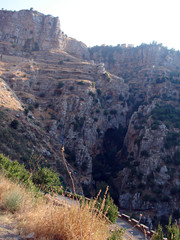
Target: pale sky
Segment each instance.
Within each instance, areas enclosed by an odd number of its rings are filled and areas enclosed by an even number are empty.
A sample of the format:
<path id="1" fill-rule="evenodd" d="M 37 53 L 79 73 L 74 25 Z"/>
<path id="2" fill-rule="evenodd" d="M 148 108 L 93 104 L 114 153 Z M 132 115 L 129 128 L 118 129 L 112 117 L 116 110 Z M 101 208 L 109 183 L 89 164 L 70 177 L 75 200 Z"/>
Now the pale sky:
<path id="1" fill-rule="evenodd" d="M 50 14 L 60 18 L 61 26 L 62 31 L 69 36 L 74 38 L 83 42 L 88 46 L 102 45 L 103 44 L 116 46 L 114 45 L 125 43 L 139 45 L 142 43 L 150 43 L 154 41 L 161 43 L 169 48 L 174 48 L 180 50 L 180 0 L 0 0 L 0 9 L 3 8 L 9 10 L 14 10 L 29 9 L 32 7 L 36 10 L 45 14 Z"/>

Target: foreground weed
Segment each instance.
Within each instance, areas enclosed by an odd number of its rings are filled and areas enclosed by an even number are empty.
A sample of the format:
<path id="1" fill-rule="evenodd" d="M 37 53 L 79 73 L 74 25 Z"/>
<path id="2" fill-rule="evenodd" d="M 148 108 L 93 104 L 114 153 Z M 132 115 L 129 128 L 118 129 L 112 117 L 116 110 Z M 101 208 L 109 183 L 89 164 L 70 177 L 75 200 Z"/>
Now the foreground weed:
<path id="1" fill-rule="evenodd" d="M 16 190 L 18 189 L 13 189 L 5 195 L 5 208 L 9 211 L 13 213 L 19 210 L 20 208 L 23 196 L 22 195 L 19 191 Z"/>

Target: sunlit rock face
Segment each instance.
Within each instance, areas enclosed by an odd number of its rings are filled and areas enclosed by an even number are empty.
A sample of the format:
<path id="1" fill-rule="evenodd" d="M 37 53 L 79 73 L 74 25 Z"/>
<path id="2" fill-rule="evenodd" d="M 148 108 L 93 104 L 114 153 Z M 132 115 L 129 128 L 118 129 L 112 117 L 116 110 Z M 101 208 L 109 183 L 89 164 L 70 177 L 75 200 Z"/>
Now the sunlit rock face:
<path id="1" fill-rule="evenodd" d="M 1 20 L 0 29 L 0 41 L 11 43 L 12 47 L 20 50 L 25 52 L 43 50 L 55 49 L 60 50 L 64 50 L 78 57 L 89 59 L 89 54 L 86 45 L 74 39 L 68 37 L 61 31 L 59 17 L 54 17 L 50 15 L 45 15 L 32 9 L 30 10 L 22 10 L 17 12 L 15 11 L 10 11 L 0 10 L 0 22 Z M 5 50 L 7 47 L 5 45 Z"/>
<path id="2" fill-rule="evenodd" d="M 0 28 L 0 37 L 1 41 L 5 41 L 11 43 L 29 50 L 46 50 L 51 48 L 55 48 L 64 47 L 60 44 L 62 37 L 62 33 L 60 29 L 60 22 L 58 18 L 53 17 L 49 15 L 44 15 L 36 11 L 22 10 L 17 12 L 7 11 L 0 11 L 0 17 L 1 21 Z"/>

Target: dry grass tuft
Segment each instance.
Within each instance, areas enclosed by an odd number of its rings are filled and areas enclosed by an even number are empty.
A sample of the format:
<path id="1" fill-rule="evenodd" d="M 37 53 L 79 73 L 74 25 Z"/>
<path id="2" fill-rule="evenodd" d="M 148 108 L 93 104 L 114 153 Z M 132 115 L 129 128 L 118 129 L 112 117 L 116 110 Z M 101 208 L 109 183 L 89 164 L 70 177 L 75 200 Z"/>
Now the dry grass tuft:
<path id="1" fill-rule="evenodd" d="M 1 174 L 0 177 L 0 208 L 15 213 L 15 215 L 18 220 L 18 226 L 21 230 L 21 234 L 26 235 L 32 234 L 34 239 L 59 240 L 107 240 L 111 236 L 110 229 L 110 223 L 106 216 L 103 213 L 108 188 L 107 190 L 100 209 L 96 209 L 97 202 L 100 192 L 95 200 L 90 202 L 78 200 L 75 189 L 74 182 L 65 160 L 64 153 L 64 147 L 62 153 L 65 165 L 72 181 L 73 188 L 75 199 L 65 201 L 60 204 L 57 200 L 57 196 L 43 197 L 45 198 L 34 196 L 32 191 L 26 189 L 24 186 L 17 183 L 13 183 Z"/>
<path id="2" fill-rule="evenodd" d="M 88 240 L 103 240 L 108 238 L 109 234 L 109 226 L 105 220 L 105 219 L 99 217 L 98 214 L 93 211 L 92 210 L 89 204 L 82 204 L 80 208 L 81 216 L 81 223 L 79 220 L 79 207 L 77 202 L 72 202 L 72 205 L 69 207 L 68 205 L 60 206 L 55 206 L 51 203 L 38 205 L 31 211 L 26 213 L 23 217 L 24 220 L 22 224 L 26 234 L 31 233 L 29 232 L 34 232 L 35 238 L 40 239 L 54 239 L 73 240 L 77 239 Z M 93 215 L 93 222 L 91 221 Z"/>
<path id="3" fill-rule="evenodd" d="M 34 195 L 26 189 L 21 185 L 12 182 L 0 174 L 0 205 L 1 209 L 7 210 L 15 214 L 18 220 L 18 227 L 20 228 L 23 235 L 27 235 L 33 233 L 35 239 L 43 239 L 70 240 L 103 240 L 107 239 L 110 235 L 110 226 L 105 217 L 99 212 L 94 208 L 95 203 L 90 203 L 84 202 L 80 204 L 80 202 L 72 199 L 72 202 L 63 203 L 63 205 L 59 206 L 54 205 L 54 200 L 48 200 L 40 198 L 36 199 L 32 196 Z"/>
<path id="4" fill-rule="evenodd" d="M 14 183 L 2 175 L 0 175 L 0 208 L 3 209 L 7 210 L 13 213 L 17 213 L 20 214 L 34 207 L 35 199 L 33 195 L 29 190 L 25 189 L 22 185 L 15 183 Z"/>

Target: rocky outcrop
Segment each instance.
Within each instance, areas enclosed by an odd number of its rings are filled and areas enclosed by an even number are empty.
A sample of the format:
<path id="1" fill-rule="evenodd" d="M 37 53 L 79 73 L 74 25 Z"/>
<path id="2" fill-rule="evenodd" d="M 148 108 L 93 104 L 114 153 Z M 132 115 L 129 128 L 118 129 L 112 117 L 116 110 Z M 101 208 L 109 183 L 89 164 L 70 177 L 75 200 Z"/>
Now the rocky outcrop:
<path id="1" fill-rule="evenodd" d="M 175 156 L 180 152 L 178 144 L 171 142 L 173 133 L 177 136 L 177 141 L 180 134 L 180 130 L 172 125 L 171 128 L 167 127 L 166 121 L 161 121 L 156 125 L 154 117 L 154 109 L 159 109 L 156 107 L 155 102 L 153 104 L 143 107 L 139 107 L 138 112 L 134 113 L 131 119 L 125 139 L 124 146 L 127 150 L 127 155 L 126 160 L 128 164 L 126 168 L 121 173 L 120 171 L 119 176 L 122 180 L 119 202 L 120 206 L 126 209 L 131 209 L 131 211 L 142 210 L 149 210 L 156 213 L 157 216 L 164 219 L 179 208 L 178 202 L 179 200 L 178 194 L 180 182 L 178 177 L 179 165 Z M 159 110 L 163 111 L 164 105 Z"/>
<path id="2" fill-rule="evenodd" d="M 22 55 L 21 51 L 26 52 L 34 51 L 55 49 L 58 50 L 64 50 L 75 56 L 82 58 L 89 58 L 89 54 L 87 48 L 83 43 L 76 40 L 68 37 L 61 31 L 59 18 L 49 15 L 45 15 L 32 9 L 31 10 L 11 11 L 1 10 L 0 13 L 0 45 L 2 45 L 2 49 L 4 52 Z M 7 45 L 8 42 L 11 45 Z"/>
<path id="3" fill-rule="evenodd" d="M 59 47 L 63 48 L 62 44 L 60 44 L 62 37 L 62 33 L 60 29 L 60 23 L 58 18 L 53 17 L 49 15 L 46 16 L 36 11 L 30 10 L 23 10 L 16 12 L 1 10 L 0 13 L 1 24 L 0 25 L 0 40 L 11 43 L 26 50 L 45 50 L 53 48 L 57 49 Z"/>
<path id="4" fill-rule="evenodd" d="M 128 101 L 129 117 L 127 114 L 127 125 L 128 129 L 124 139 L 123 148 L 119 150 L 114 159 L 116 162 L 116 168 L 120 169 L 117 174 L 114 184 L 119 192 L 119 206 L 123 209 L 132 213 L 143 211 L 146 220 L 151 218 L 151 224 L 156 224 L 160 219 L 164 223 L 172 213 L 177 219 L 179 212 L 179 178 L 178 174 L 180 162 L 179 161 L 179 137 L 180 131 L 179 120 L 179 108 L 178 104 L 180 99 L 179 85 L 180 81 L 180 53 L 173 50 L 168 50 L 161 45 L 153 44 L 151 45 L 144 45 L 134 48 L 123 48 L 120 46 L 115 47 L 103 46 L 90 49 L 91 59 L 98 62 L 104 62 L 106 68 L 111 72 L 123 77 L 128 84 L 130 93 Z"/>
<path id="5" fill-rule="evenodd" d="M 79 58 L 83 59 L 88 60 L 90 59 L 90 55 L 87 47 L 83 42 L 78 41 L 75 39 L 67 37 L 64 45 L 64 49 L 63 50 L 69 53 L 78 58 Z"/>

